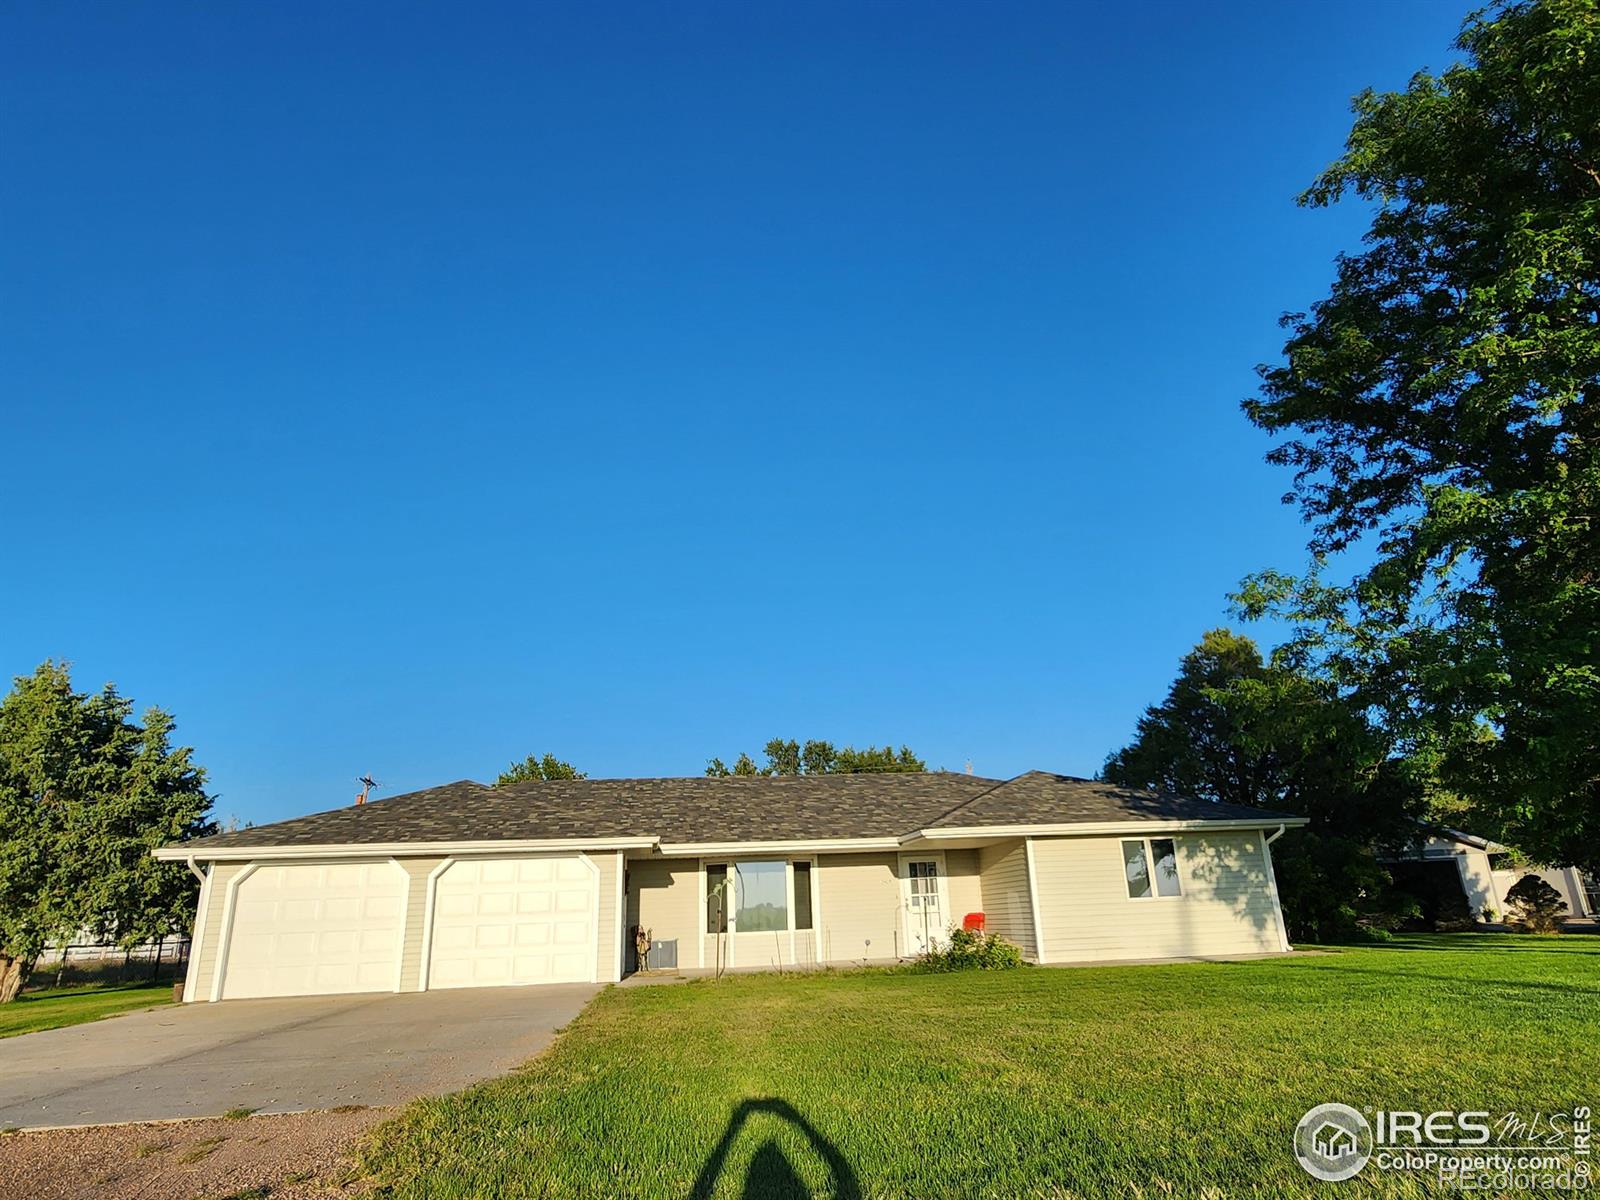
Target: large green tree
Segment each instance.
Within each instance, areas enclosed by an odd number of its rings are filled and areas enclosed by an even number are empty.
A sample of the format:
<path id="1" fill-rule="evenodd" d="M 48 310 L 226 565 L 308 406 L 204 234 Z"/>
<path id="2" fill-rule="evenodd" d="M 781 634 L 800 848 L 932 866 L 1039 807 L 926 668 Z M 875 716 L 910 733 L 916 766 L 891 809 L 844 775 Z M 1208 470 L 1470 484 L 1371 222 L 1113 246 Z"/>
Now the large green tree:
<path id="1" fill-rule="evenodd" d="M 1600 10 L 1594 0 L 1501 4 L 1468 19 L 1457 42 L 1464 60 L 1440 74 L 1418 74 L 1404 92 L 1359 95 L 1346 151 L 1301 198 L 1315 207 L 1354 195 L 1375 207 L 1364 249 L 1340 257 L 1331 292 L 1307 313 L 1289 315 L 1284 362 L 1264 368 L 1261 392 L 1243 406 L 1251 421 L 1281 438 L 1268 457 L 1295 470 L 1292 495 L 1313 531 L 1314 568 L 1301 579 L 1268 572 L 1247 582 L 1239 598 L 1247 616 L 1275 612 L 1297 622 L 1294 648 L 1383 713 L 1393 732 L 1415 752 L 1435 755 L 1443 779 L 1470 801 L 1476 827 L 1516 844 L 1538 859 L 1600 868 L 1600 221 Z"/>
<path id="2" fill-rule="evenodd" d="M 497 777 L 494 787 L 521 782 L 544 780 L 573 780 L 587 778 L 586 774 L 579 771 L 569 763 L 558 759 L 553 754 L 547 753 L 541 756 L 530 754 L 523 760 L 513 763 Z"/>
<path id="3" fill-rule="evenodd" d="M 1185 658 L 1166 697 L 1141 716 L 1133 743 L 1108 757 L 1101 778 L 1121 786 L 1167 790 L 1212 801 L 1263 807 L 1308 816 L 1311 824 L 1278 842 L 1273 851 L 1286 923 L 1293 939 L 1316 941 L 1350 936 L 1362 925 L 1391 924 L 1405 908 L 1373 852 L 1412 841 L 1426 801 L 1425 782 L 1409 764 L 1391 756 L 1388 735 L 1342 697 L 1331 680 L 1308 675 L 1281 661 L 1265 661 L 1254 641 L 1225 629 L 1210 630 Z"/>
<path id="4" fill-rule="evenodd" d="M 926 763 L 904 744 L 897 750 L 887 744 L 881 748 L 869 745 L 864 750 L 848 746 L 839 748 L 824 740 L 808 740 L 802 745 L 799 741 L 773 738 L 764 746 L 765 764 L 759 767 L 747 753 L 741 753 L 730 769 L 720 758 L 711 758 L 705 772 L 706 776 L 787 776 L 841 773 L 902 773 L 927 771 Z"/>
<path id="5" fill-rule="evenodd" d="M 30 676 L 18 677 L 0 705 L 0 1002 L 12 1000 L 47 941 L 84 931 L 127 945 L 188 930 L 197 886 L 184 866 L 154 861 L 149 852 L 157 846 L 212 832 L 203 770 L 193 763 L 191 749 L 172 746 L 173 718 L 158 708 L 148 709 L 141 721 L 134 719 L 132 703 L 109 684 L 95 694 L 74 692 L 67 666 L 46 662 Z"/>

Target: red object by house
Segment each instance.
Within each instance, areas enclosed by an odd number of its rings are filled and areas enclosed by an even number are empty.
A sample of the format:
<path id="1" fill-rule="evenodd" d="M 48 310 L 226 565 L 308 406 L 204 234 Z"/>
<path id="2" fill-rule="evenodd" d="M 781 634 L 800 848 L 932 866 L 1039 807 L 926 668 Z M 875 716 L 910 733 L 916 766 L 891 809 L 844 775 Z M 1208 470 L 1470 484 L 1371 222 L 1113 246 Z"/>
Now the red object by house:
<path id="1" fill-rule="evenodd" d="M 985 924 L 985 915 L 981 912 L 967 913 L 963 920 L 963 928 L 969 931 L 982 932 Z"/>

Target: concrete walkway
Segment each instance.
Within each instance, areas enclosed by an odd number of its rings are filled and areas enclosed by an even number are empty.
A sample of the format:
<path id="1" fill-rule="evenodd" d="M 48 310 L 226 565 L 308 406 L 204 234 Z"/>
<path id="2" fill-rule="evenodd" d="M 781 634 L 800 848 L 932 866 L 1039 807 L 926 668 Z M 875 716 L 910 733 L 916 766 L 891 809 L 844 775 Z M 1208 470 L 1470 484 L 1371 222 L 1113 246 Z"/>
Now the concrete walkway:
<path id="1" fill-rule="evenodd" d="M 239 1108 L 281 1113 L 346 1105 L 382 1106 L 455 1090 L 508 1071 L 542 1051 L 600 989 L 590 984 L 200 1003 L 165 1007 L 77 1026 L 0 1039 L 0 1128 L 63 1126 L 213 1116 Z"/>

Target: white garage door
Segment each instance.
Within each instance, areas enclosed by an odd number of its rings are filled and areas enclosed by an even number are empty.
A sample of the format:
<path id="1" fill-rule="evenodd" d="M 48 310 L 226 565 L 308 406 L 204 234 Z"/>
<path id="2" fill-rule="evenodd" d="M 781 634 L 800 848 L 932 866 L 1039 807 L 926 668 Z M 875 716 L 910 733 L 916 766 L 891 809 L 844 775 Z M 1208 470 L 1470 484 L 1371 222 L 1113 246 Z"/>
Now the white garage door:
<path id="1" fill-rule="evenodd" d="M 428 988 L 444 988 L 589 981 L 594 977 L 596 957 L 597 872 L 579 855 L 463 860 L 450 865 L 435 882 Z"/>
<path id="2" fill-rule="evenodd" d="M 237 886 L 223 980 L 223 998 L 235 998 L 380 991 L 392 991 L 397 984 L 406 902 L 407 876 L 395 863 L 385 862 L 259 866 Z"/>

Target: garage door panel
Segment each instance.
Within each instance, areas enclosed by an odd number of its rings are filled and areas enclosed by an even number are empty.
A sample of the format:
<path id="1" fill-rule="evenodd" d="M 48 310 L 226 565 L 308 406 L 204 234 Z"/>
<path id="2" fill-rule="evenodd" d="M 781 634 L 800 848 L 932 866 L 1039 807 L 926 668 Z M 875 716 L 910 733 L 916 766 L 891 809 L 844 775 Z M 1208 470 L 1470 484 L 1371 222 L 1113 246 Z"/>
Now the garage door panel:
<path id="1" fill-rule="evenodd" d="M 593 976 L 597 897 L 595 871 L 579 856 L 463 860 L 450 866 L 435 880 L 434 923 L 429 956 L 429 988 L 439 988 L 589 981 Z"/>
<path id="2" fill-rule="evenodd" d="M 221 994 L 226 998 L 319 994 L 390 990 L 394 988 L 400 961 L 407 876 L 397 866 L 387 863 L 258 866 L 239 882 L 235 894 Z"/>

